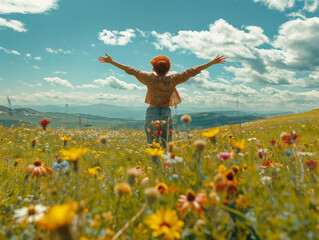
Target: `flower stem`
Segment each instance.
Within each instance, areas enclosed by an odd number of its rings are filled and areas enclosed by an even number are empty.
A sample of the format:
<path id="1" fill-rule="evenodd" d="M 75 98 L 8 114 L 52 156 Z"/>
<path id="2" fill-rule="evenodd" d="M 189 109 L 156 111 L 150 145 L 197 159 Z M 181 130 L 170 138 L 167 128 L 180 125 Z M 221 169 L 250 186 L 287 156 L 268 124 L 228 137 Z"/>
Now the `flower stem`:
<path id="1" fill-rule="evenodd" d="M 302 161 L 300 156 L 297 150 L 297 147 L 295 143 L 293 145 L 293 151 L 294 155 L 298 160 L 301 173 L 300 182 L 303 183 L 304 177 L 304 170 Z"/>
<path id="2" fill-rule="evenodd" d="M 124 231 L 128 228 L 130 224 L 134 222 L 144 211 L 146 209 L 147 203 L 144 203 L 137 213 L 119 230 L 113 237 L 112 240 L 114 240 L 120 237 L 121 233 L 122 235 Z"/>

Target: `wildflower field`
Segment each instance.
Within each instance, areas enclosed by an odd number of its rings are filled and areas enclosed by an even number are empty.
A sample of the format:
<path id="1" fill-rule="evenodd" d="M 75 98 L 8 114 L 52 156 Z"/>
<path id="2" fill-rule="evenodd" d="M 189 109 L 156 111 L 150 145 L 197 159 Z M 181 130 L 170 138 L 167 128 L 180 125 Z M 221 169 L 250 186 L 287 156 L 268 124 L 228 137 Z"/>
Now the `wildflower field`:
<path id="1" fill-rule="evenodd" d="M 305 113 L 271 118 L 242 124 L 210 129 L 179 132 L 173 132 L 173 142 L 168 145 L 166 151 L 155 143 L 151 146 L 146 146 L 146 137 L 143 131 L 125 129 L 115 130 L 106 130 L 90 128 L 76 129 L 50 128 L 49 121 L 42 121 L 38 127 L 22 124 L 18 126 L 0 127 L 0 239 L 90 239 L 272 239 L 319 239 L 319 197 L 318 176 L 319 130 L 319 109 Z M 187 125 L 191 125 L 190 118 Z"/>

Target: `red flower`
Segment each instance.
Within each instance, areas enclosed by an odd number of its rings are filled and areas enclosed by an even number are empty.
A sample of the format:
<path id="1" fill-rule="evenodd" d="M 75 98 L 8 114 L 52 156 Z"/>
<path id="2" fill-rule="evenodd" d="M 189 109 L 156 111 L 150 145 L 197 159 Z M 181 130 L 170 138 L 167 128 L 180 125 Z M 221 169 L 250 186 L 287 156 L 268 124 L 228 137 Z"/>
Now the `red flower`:
<path id="1" fill-rule="evenodd" d="M 272 141 L 271 139 L 269 143 L 273 145 L 275 145 L 277 143 L 276 140 L 272 139 Z"/>
<path id="2" fill-rule="evenodd" d="M 289 145 L 293 145 L 292 144 L 297 142 L 299 137 L 294 131 L 288 134 L 289 133 L 282 133 L 281 135 L 281 139 L 286 143 Z"/>
<path id="3" fill-rule="evenodd" d="M 308 160 L 304 162 L 304 164 L 309 170 L 314 171 L 316 170 L 318 166 L 318 162 L 315 160 Z"/>
<path id="4" fill-rule="evenodd" d="M 171 128 L 169 131 L 170 134 L 173 134 L 174 132 Z"/>
<path id="5" fill-rule="evenodd" d="M 162 135 L 163 131 L 162 133 L 162 130 L 159 130 L 154 133 L 157 135 Z"/>
<path id="6" fill-rule="evenodd" d="M 261 165 L 265 167 L 272 165 L 273 164 L 273 160 L 267 160 L 266 162 Z"/>
<path id="7" fill-rule="evenodd" d="M 266 153 L 264 152 L 258 152 L 258 157 L 262 159 L 264 159 L 266 157 Z"/>
<path id="8" fill-rule="evenodd" d="M 46 119 L 44 119 L 38 123 L 43 127 L 44 130 L 46 130 L 47 125 L 51 122 L 50 121 Z"/>

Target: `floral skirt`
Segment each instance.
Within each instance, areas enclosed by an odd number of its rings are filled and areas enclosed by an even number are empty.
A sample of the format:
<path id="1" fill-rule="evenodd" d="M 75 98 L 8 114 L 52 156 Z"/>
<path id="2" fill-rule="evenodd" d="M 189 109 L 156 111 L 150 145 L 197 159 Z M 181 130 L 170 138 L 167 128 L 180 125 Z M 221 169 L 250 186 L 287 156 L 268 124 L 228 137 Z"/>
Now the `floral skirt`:
<path id="1" fill-rule="evenodd" d="M 148 144 L 152 144 L 154 140 L 158 143 L 160 143 L 162 147 L 166 148 L 166 143 L 170 141 L 172 141 L 172 134 L 171 132 L 173 128 L 172 120 L 171 115 L 171 109 L 168 107 L 149 107 L 147 110 L 145 120 L 144 129 L 146 133 L 147 138 L 147 142 Z"/>

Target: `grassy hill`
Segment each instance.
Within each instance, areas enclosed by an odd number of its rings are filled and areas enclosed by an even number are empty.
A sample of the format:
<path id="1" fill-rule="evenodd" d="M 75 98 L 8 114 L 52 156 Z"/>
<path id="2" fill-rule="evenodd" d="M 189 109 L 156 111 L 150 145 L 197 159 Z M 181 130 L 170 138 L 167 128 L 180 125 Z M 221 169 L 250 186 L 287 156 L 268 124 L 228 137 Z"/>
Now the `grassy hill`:
<path id="1" fill-rule="evenodd" d="M 48 239 L 65 232 L 60 229 L 48 229 L 48 222 L 55 226 L 61 218 L 68 219 L 63 227 L 78 239 L 110 239 L 125 226 L 130 223 L 120 239 L 163 239 L 164 236 L 154 237 L 152 225 L 176 226 L 179 220 L 178 232 L 181 240 L 192 239 L 293 239 L 318 239 L 319 194 L 319 109 L 308 112 L 255 120 L 240 124 L 222 126 L 214 141 L 210 141 L 201 134 L 207 129 L 200 129 L 173 135 L 175 148 L 171 149 L 171 154 L 162 155 L 161 149 L 147 148 L 145 135 L 142 130 L 126 129 L 112 130 L 83 128 L 75 129 L 52 128 L 48 131 L 44 131 L 38 127 L 24 127 L 18 126 L 11 128 L 0 127 L 0 223 L 0 239 L 21 239 Z M 49 116 L 29 109 L 12 110 L 1 108 L 1 115 L 11 118 L 19 114 L 27 118 Z M 34 207 L 39 204 L 50 209 L 41 221 L 34 223 L 25 221 L 30 218 L 34 219 Z M 70 116 L 59 115 L 61 119 L 51 117 L 52 123 L 71 119 Z M 70 159 L 70 166 L 58 163 L 58 159 Z M 207 117 L 208 122 L 213 122 L 208 113 L 201 118 Z M 180 203 L 185 200 L 189 202 L 186 208 Z M 62 136 L 67 136 L 72 139 L 65 142 Z M 20 218 L 16 217 L 22 211 L 26 213 Z M 194 125 L 197 115 L 192 115 Z M 102 135 L 105 142 L 99 141 Z M 136 222 L 131 222 L 134 216 Z M 71 221 L 73 217 L 78 221 Z"/>

